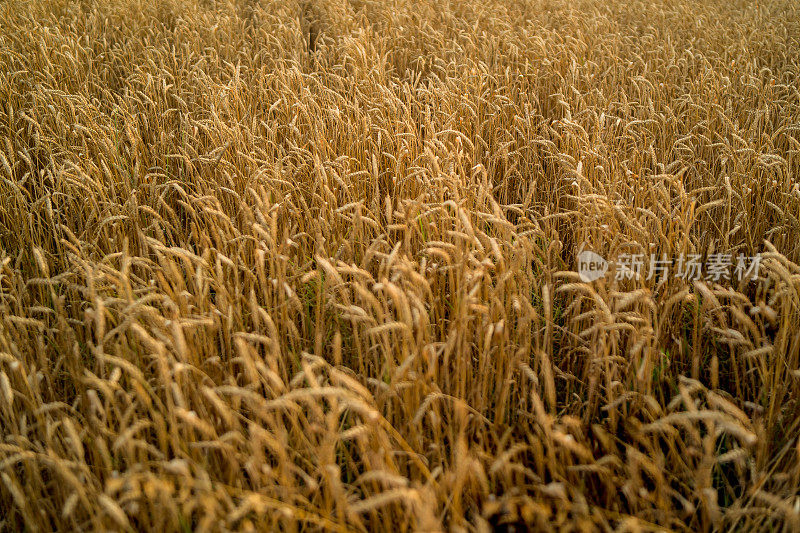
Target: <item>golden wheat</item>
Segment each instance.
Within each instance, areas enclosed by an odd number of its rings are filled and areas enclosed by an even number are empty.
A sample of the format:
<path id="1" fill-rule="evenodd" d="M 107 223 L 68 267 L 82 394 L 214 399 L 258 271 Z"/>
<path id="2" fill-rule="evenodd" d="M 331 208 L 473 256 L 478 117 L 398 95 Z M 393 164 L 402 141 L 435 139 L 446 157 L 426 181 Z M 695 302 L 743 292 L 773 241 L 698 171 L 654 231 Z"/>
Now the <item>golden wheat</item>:
<path id="1" fill-rule="evenodd" d="M 237 531 L 744 530 L 797 531 L 800 526 L 800 11 L 793 0 L 737 1 L 649 0 L 164 0 L 8 0 L 0 5 L 0 530 Z M 761 256 L 759 276 L 706 279 L 610 275 L 589 283 L 576 271 L 583 246 L 608 259 L 628 253 L 669 257 Z"/>

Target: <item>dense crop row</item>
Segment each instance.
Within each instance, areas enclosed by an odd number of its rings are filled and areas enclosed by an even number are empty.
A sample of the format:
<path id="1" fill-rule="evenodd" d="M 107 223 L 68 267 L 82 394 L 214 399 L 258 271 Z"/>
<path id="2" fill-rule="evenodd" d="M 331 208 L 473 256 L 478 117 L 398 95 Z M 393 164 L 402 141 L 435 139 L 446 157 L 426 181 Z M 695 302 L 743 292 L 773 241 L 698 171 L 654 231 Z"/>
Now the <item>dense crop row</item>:
<path id="1" fill-rule="evenodd" d="M 0 531 L 98 530 L 487 531 L 494 527 L 595 530 L 800 530 L 800 9 L 795 1 L 695 0 L 195 0 L 11 0 L 0 3 Z M 575 258 L 585 247 L 608 259 L 632 252 L 662 256 L 762 255 L 757 279 L 686 280 L 676 276 L 582 282 Z"/>

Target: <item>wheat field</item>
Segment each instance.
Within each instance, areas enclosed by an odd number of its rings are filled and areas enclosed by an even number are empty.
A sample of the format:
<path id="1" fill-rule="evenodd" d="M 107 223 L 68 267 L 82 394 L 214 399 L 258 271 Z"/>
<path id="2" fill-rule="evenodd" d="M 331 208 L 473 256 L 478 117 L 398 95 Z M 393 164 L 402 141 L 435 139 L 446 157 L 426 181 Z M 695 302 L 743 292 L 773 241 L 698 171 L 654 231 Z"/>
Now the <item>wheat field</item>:
<path id="1" fill-rule="evenodd" d="M 0 3 L 0 531 L 800 531 L 800 6 L 793 0 L 10 0 Z M 646 256 L 760 257 L 758 277 L 605 276 L 588 283 L 579 272 L 577 256 L 586 248 L 607 259 L 632 251 Z"/>

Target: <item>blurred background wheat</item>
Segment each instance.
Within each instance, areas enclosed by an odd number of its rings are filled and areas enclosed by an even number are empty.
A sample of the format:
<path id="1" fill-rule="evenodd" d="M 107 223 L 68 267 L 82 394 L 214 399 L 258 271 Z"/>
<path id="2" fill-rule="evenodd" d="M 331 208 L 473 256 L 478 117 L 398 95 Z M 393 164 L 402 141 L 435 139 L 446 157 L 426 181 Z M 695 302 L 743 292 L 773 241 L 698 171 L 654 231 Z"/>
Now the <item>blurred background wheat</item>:
<path id="1" fill-rule="evenodd" d="M 0 4 L 0 530 L 241 531 L 738 530 L 800 531 L 800 8 L 794 0 L 420 0 L 9 0 Z M 763 255 L 759 280 L 695 282 L 677 278 L 579 281 L 575 256 L 583 243 L 605 258 L 623 253 Z"/>

